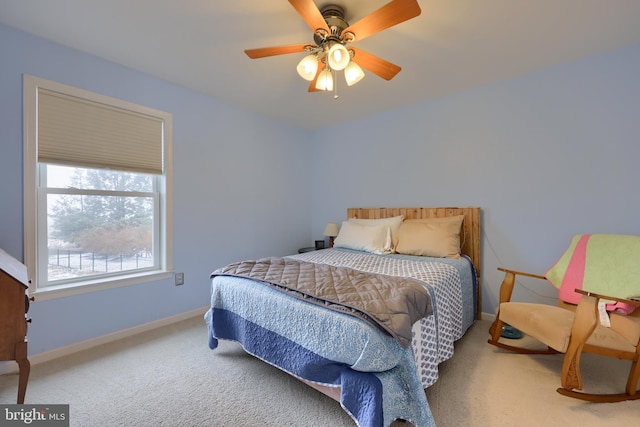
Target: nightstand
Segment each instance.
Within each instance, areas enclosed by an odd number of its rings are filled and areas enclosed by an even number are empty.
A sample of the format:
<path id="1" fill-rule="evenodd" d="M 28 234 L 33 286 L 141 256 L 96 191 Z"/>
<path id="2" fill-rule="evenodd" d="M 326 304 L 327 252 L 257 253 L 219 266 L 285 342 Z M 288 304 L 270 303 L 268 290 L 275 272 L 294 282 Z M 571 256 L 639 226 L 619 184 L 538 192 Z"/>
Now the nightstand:
<path id="1" fill-rule="evenodd" d="M 318 250 L 314 247 L 303 247 L 305 248 L 300 248 L 298 251 L 299 254 L 313 251 Z"/>

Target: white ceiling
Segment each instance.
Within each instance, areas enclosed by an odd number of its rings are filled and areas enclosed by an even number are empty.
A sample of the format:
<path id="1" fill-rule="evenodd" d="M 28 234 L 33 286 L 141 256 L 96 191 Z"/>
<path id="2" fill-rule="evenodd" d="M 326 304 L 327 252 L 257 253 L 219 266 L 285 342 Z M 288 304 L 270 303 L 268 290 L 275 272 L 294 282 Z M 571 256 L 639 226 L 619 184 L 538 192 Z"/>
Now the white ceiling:
<path id="1" fill-rule="evenodd" d="M 0 23 L 31 33 L 209 95 L 224 101 L 308 129 L 315 129 L 438 97 L 640 42 L 640 0 L 419 0 L 422 15 L 353 44 L 359 48 L 401 66 L 403 70 L 390 82 L 369 73 L 358 85 L 349 88 L 343 83 L 338 86 L 338 100 L 331 93 L 307 93 L 308 83 L 297 75 L 295 68 L 303 53 L 250 60 L 243 49 L 313 42 L 311 31 L 287 0 L 0 0 Z M 345 7 L 347 21 L 353 23 L 387 3 L 389 0 L 315 0 L 318 7 L 332 2 Z"/>

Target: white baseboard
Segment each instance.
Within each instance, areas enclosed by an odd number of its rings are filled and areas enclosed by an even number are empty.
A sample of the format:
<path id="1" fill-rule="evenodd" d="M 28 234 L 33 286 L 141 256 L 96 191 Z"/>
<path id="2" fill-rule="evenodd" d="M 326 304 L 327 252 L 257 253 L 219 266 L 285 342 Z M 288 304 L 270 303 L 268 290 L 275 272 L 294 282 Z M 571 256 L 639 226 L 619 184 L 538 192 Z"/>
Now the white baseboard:
<path id="1" fill-rule="evenodd" d="M 62 347 L 29 356 L 29 360 L 32 365 L 49 361 L 61 357 L 67 356 L 74 353 L 141 333 L 198 316 L 203 316 L 208 307 L 204 307 L 179 314 L 139 325 L 97 337 L 89 339 Z M 18 373 L 18 366 L 16 362 L 10 361 L 5 362 L 0 362 L 0 375 Z"/>
<path id="2" fill-rule="evenodd" d="M 481 319 L 484 320 L 488 320 L 492 322 L 495 320 L 495 314 L 483 312 L 481 314 Z"/>

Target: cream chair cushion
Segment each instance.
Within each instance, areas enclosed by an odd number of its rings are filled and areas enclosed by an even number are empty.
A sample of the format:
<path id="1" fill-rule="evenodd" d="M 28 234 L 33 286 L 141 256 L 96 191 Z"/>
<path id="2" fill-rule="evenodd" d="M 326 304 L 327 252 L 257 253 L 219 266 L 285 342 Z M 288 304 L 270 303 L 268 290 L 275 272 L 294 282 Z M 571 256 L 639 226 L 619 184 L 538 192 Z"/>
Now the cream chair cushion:
<path id="1" fill-rule="evenodd" d="M 570 311 L 557 307 L 548 305 L 532 303 L 508 302 L 500 304 L 500 309 L 499 316 L 501 320 L 518 329 L 524 333 L 538 340 L 560 352 L 565 352 L 568 346 L 574 314 Z"/>
<path id="2" fill-rule="evenodd" d="M 640 309 L 636 309 L 631 315 L 623 315 L 615 313 L 610 313 L 611 328 L 626 339 L 630 344 L 637 346 L 640 341 Z M 558 306 L 562 308 L 575 311 L 576 305 L 566 303 L 558 299 Z"/>
<path id="3" fill-rule="evenodd" d="M 503 321 L 561 353 L 565 353 L 568 348 L 574 316 L 573 310 L 543 304 L 512 302 L 500 304 L 499 318 Z M 635 352 L 640 338 L 640 318 L 636 317 L 611 314 L 612 329 L 599 325 L 587 341 L 587 344 L 630 352 Z M 625 334 L 623 335 L 615 331 L 619 330 Z"/>

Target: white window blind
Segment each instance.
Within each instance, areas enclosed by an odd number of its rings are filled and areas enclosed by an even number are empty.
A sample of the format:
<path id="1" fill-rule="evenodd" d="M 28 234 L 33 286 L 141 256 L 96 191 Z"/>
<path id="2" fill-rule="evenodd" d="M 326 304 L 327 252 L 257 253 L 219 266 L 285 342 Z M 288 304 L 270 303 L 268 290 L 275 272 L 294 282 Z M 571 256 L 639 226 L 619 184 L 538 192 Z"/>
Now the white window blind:
<path id="1" fill-rule="evenodd" d="M 104 168 L 150 174 L 163 174 L 163 120 L 159 118 L 45 89 L 38 87 L 38 144 L 37 153 L 39 162 L 91 168 Z"/>

